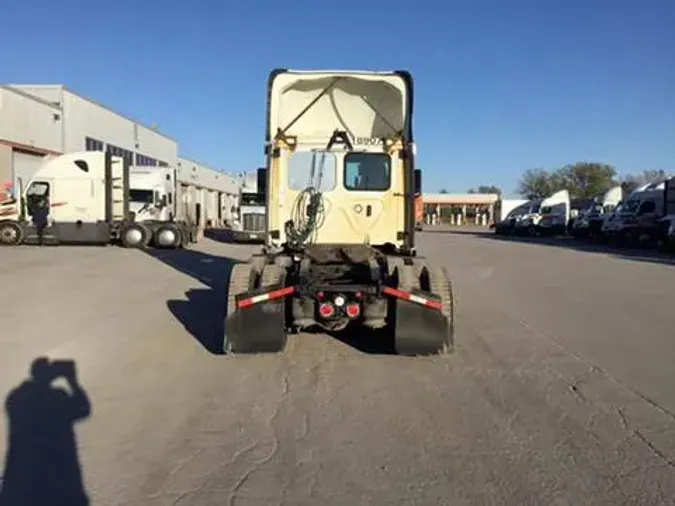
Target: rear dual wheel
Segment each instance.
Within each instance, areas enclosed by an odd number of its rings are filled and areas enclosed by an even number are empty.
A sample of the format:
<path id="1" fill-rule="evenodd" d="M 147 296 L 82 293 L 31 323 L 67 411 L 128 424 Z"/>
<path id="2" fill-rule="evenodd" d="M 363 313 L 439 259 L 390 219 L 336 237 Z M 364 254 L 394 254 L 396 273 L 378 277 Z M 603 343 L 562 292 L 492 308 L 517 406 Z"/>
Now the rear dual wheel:
<path id="1" fill-rule="evenodd" d="M 155 246 L 162 248 L 167 248 L 174 249 L 178 248 L 183 244 L 183 240 L 180 229 L 175 224 L 168 223 L 158 227 L 153 236 L 153 242 Z"/>
<path id="2" fill-rule="evenodd" d="M 444 267 L 435 267 L 428 270 L 429 290 L 440 297 L 442 306 L 441 312 L 447 319 L 448 325 L 441 352 L 443 354 L 451 354 L 454 350 L 454 295 L 451 282 L 448 273 Z"/>
<path id="3" fill-rule="evenodd" d="M 120 233 L 120 241 L 125 248 L 136 249 L 142 249 L 147 247 L 152 237 L 150 230 L 144 225 L 140 223 L 130 223 L 123 227 Z"/>
<path id="4" fill-rule="evenodd" d="M 286 340 L 285 332 L 276 333 L 264 336 L 264 349 L 258 349 L 253 340 L 247 338 L 258 330 L 254 328 L 248 329 L 235 339 L 233 337 L 234 332 L 228 332 L 228 320 L 231 325 L 237 311 L 236 296 L 260 288 L 271 288 L 286 285 L 286 269 L 276 264 L 268 264 L 261 267 L 262 263 L 240 263 L 233 266 L 228 285 L 228 294 L 223 349 L 226 354 L 248 354 L 264 352 L 281 352 L 285 348 Z M 284 330 L 284 320 L 279 327 Z M 283 321 L 285 311 L 282 311 L 281 316 Z M 250 309 L 242 309 L 246 311 Z"/>
<path id="5" fill-rule="evenodd" d="M 424 328 L 425 317 L 420 315 L 420 326 L 411 328 L 397 317 L 398 325 L 407 327 L 405 331 L 394 324 L 395 346 L 399 355 L 416 355 L 449 354 L 454 351 L 454 300 L 451 282 L 444 267 L 429 267 L 421 263 L 421 265 L 397 265 L 398 288 L 403 291 L 410 292 L 414 291 L 429 292 L 440 297 L 441 307 L 440 311 L 444 318 L 446 324 L 440 328 L 434 325 L 433 330 Z M 424 332 L 443 332 L 441 337 L 436 333 L 430 334 Z M 409 303 L 396 301 L 396 304 L 413 304 Z M 422 309 L 422 311 L 434 311 L 430 309 Z M 429 318 L 437 315 L 429 314 Z"/>

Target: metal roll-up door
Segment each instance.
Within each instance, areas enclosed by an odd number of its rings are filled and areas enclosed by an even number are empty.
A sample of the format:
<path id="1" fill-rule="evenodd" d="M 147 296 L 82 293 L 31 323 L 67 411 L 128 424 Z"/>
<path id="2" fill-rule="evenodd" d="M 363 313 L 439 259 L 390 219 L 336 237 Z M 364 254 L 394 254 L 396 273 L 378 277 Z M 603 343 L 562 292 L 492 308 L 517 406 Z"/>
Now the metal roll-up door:
<path id="1" fill-rule="evenodd" d="M 22 183 L 22 188 L 25 189 L 33 176 L 37 171 L 45 160 L 44 156 L 37 154 L 32 154 L 16 150 L 13 150 L 12 160 L 13 172 L 13 180 L 15 192 L 19 190 L 19 186 L 18 182 L 20 177 Z"/>

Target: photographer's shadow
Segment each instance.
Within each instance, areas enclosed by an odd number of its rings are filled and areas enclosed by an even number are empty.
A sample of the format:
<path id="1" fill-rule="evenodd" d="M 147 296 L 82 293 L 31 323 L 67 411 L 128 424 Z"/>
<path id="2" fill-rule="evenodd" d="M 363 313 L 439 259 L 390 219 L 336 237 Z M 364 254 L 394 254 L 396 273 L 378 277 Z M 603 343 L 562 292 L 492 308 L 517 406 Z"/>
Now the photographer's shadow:
<path id="1" fill-rule="evenodd" d="M 78 382 L 74 361 L 50 361 L 46 358 L 38 358 L 31 364 L 31 377 L 9 393 L 5 403 L 6 414 L 8 418 L 8 445 L 0 492 L 0 506 L 27 506 L 31 505 L 58 506 L 85 506 L 90 503 L 83 484 L 73 423 L 87 418 L 91 411 L 89 399 Z M 52 383 L 62 377 L 68 384 L 70 392 Z"/>

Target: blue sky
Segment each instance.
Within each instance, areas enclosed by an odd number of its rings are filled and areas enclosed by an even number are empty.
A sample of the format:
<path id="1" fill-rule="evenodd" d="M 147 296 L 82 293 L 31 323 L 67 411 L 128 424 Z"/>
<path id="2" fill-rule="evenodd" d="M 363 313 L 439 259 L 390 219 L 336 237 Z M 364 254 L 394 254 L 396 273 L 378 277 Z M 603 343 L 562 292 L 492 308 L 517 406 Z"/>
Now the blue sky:
<path id="1" fill-rule="evenodd" d="M 427 193 L 443 188 L 461 193 L 478 184 L 496 184 L 509 194 L 525 168 L 553 168 L 582 159 L 612 163 L 623 173 L 647 168 L 675 170 L 675 0 L 592 0 L 443 0 L 338 2 L 250 0 L 246 2 L 127 0 L 111 2 L 4 0 L 0 40 L 0 82 L 62 83 L 142 122 L 157 123 L 164 132 L 179 140 L 181 154 L 232 172 L 253 169 L 263 162 L 266 75 L 275 67 L 300 68 L 411 69 L 416 82 L 416 113 L 414 121 L 418 145 L 418 165 L 424 170 Z"/>

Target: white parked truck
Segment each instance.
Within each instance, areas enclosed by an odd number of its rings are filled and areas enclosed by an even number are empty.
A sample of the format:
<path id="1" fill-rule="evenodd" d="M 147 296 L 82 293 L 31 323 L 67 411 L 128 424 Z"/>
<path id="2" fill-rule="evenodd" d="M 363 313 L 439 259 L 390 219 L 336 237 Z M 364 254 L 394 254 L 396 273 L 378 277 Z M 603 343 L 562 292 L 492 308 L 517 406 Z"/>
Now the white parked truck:
<path id="1" fill-rule="evenodd" d="M 265 187 L 265 174 L 264 169 L 253 172 L 245 173 L 241 179 L 239 199 L 239 204 L 236 210 L 236 217 L 233 224 L 232 231 L 232 237 L 235 242 L 264 241 L 266 222 Z"/>
<path id="2" fill-rule="evenodd" d="M 621 244 L 631 245 L 646 241 L 653 241 L 658 239 L 660 226 L 658 222 L 664 215 L 664 198 L 665 182 L 658 182 L 643 185 L 631 193 L 617 210 L 614 219 L 606 221 L 602 228 L 606 240 L 615 241 Z"/>
<path id="3" fill-rule="evenodd" d="M 143 236 L 140 240 L 144 246 L 151 245 L 164 248 L 175 248 L 196 242 L 198 235 L 197 225 L 190 220 L 179 193 L 180 189 L 176 176 L 176 169 L 169 167 L 164 168 L 146 167 L 131 167 L 130 172 L 129 205 L 134 221 L 140 225 Z"/>
<path id="4" fill-rule="evenodd" d="M 523 206 L 527 204 L 529 200 L 523 199 L 501 199 L 501 198 L 495 202 L 494 213 L 494 223 L 495 233 L 499 235 L 509 234 L 513 229 L 515 221 L 515 216 L 524 213 Z"/>
<path id="5" fill-rule="evenodd" d="M 454 302 L 450 280 L 444 268 L 431 264 L 415 252 L 415 199 L 421 192 L 421 172 L 416 168 L 413 132 L 413 79 L 408 71 L 303 71 L 273 70 L 268 82 L 265 187 L 267 214 L 263 250 L 245 263 L 236 263 L 230 274 L 224 342 L 225 353 L 281 352 L 289 334 L 312 328 L 338 332 L 347 328 L 380 329 L 389 335 L 399 355 L 423 355 L 452 353 L 454 346 Z M 380 340 L 384 337 L 376 334 L 370 337 Z"/>
<path id="6" fill-rule="evenodd" d="M 675 251 L 675 177 L 672 177 L 665 182 L 664 187 L 664 215 L 660 222 L 660 228 L 661 230 L 660 239 L 663 248 L 669 251 Z"/>
<path id="7" fill-rule="evenodd" d="M 581 211 L 574 221 L 571 233 L 576 239 L 589 238 L 600 238 L 602 231 L 602 226 L 604 222 L 614 211 L 622 200 L 623 194 L 622 186 L 618 185 L 607 190 L 604 194 L 592 200 L 586 208 Z"/>
<path id="8" fill-rule="evenodd" d="M 540 209 L 540 214 L 538 222 L 536 224 L 536 232 L 542 236 L 550 236 L 563 235 L 567 233 L 568 226 L 571 208 L 570 203 L 570 196 L 568 190 L 560 190 L 542 201 Z"/>
<path id="9" fill-rule="evenodd" d="M 0 245 L 39 244 L 94 244 L 121 243 L 124 247 L 139 248 L 146 245 L 147 227 L 143 223 L 135 222 L 130 208 L 129 191 L 130 170 L 124 159 L 104 152 L 86 151 L 69 153 L 45 160 L 29 181 L 17 180 L 18 191 L 17 198 L 0 203 Z"/>
<path id="10" fill-rule="evenodd" d="M 130 219 L 128 193 L 128 168 L 122 158 L 101 152 L 77 152 L 46 159 L 29 181 L 17 180 L 17 198 L 10 201 L 5 201 L 0 207 L 0 245 L 79 243 L 107 243 L 119 239 L 121 235 L 136 230 L 137 225 Z"/>

